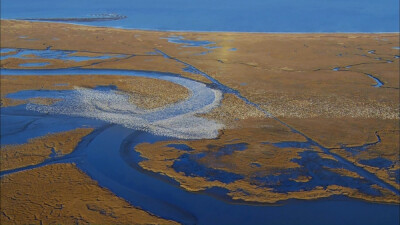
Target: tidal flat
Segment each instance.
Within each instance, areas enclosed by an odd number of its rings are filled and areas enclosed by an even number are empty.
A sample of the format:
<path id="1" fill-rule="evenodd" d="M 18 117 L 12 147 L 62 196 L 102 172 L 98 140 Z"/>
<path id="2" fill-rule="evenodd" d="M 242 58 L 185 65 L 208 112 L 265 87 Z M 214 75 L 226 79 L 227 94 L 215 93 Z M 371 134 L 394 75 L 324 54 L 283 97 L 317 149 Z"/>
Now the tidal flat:
<path id="1" fill-rule="evenodd" d="M 134 30 L 11 20 L 1 20 L 1 58 L 1 213 L 1 221 L 8 223 L 107 223 L 164 224 L 171 223 L 194 224 L 261 224 L 268 220 L 273 223 L 300 224 L 398 224 L 399 212 L 400 173 L 399 152 L 399 49 L 399 34 L 395 33 L 308 33 L 302 34 L 207 32 L 169 32 Z M 310 214 L 320 207 L 326 208 L 319 218 Z M 45 187 L 50 188 L 50 195 L 40 192 Z"/>

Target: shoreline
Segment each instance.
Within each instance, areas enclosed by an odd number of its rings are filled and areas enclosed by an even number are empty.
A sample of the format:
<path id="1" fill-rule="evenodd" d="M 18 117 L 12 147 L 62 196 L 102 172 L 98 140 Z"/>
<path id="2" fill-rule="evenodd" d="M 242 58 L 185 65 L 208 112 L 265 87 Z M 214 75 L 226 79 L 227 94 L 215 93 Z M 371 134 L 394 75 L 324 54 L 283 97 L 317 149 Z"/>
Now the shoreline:
<path id="1" fill-rule="evenodd" d="M 197 34 L 208 33 L 239 34 L 297 34 L 399 34 L 400 30 L 398 31 L 380 32 L 382 31 L 372 32 L 362 32 L 358 31 L 350 32 L 334 31 L 336 32 L 313 32 L 315 31 L 309 32 L 273 32 L 251 31 L 211 31 L 189 30 L 166 30 L 162 29 L 140 28 L 127 28 L 115 26 L 99 26 L 68 22 L 48 21 L 27 20 L 21 19 L 11 19 L 1 18 L 0 22 L 1 21 L 16 21 L 44 23 L 50 23 L 50 24 L 54 23 L 58 24 L 75 25 L 93 28 L 101 28 L 116 29 L 130 31 L 139 31 L 160 32 L 164 32 L 169 33 L 167 32 L 184 33 L 195 33 Z"/>

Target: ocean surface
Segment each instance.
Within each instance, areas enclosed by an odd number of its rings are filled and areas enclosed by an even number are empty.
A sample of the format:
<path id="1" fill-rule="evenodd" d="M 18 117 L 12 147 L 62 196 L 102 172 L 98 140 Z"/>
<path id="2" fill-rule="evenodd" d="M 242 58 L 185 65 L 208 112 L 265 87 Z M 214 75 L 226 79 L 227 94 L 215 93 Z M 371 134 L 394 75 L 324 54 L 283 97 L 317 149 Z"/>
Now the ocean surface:
<path id="1" fill-rule="evenodd" d="M 1 19 L 51 18 L 82 18 L 89 17 L 94 14 L 111 13 L 127 16 L 127 18 L 121 20 L 86 22 L 72 22 L 79 24 L 137 29 L 193 31 L 228 31 L 251 32 L 399 32 L 399 0 L 393 0 L 288 0 L 194 0 L 148 0 L 144 1 L 132 0 L 70 0 L 66 1 L 48 0 L 1 0 Z"/>

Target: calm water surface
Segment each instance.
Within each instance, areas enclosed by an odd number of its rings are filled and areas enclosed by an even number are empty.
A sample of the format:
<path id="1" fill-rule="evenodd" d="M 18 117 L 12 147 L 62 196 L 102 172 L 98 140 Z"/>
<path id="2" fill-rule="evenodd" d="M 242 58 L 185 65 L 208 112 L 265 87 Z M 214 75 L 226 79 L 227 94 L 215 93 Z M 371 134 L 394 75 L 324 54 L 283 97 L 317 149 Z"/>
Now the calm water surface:
<path id="1" fill-rule="evenodd" d="M 87 17 L 92 14 L 107 13 L 115 13 L 125 15 L 126 19 L 114 21 L 90 22 L 78 22 L 87 25 L 160 30 L 224 31 L 259 32 L 394 32 L 399 31 L 399 0 L 303 0 L 221 0 L 148 0 L 144 1 L 134 0 L 72 0 L 66 1 L 44 0 L 1 0 L 1 18 L 13 19 L 20 18 L 56 18 Z"/>

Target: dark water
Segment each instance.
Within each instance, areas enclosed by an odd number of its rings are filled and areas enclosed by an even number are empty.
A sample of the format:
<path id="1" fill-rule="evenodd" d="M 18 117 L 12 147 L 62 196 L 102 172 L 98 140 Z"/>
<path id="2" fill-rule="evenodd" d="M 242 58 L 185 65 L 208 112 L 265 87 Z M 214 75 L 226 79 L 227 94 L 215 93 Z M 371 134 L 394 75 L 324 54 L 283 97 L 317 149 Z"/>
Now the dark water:
<path id="1" fill-rule="evenodd" d="M 46 135 L 50 133 L 55 133 L 67 131 L 79 128 L 84 128 L 91 127 L 95 128 L 104 123 L 97 120 L 92 120 L 85 118 L 61 116 L 50 116 L 37 113 L 30 111 L 26 111 L 24 104 L 20 106 L 3 108 L 1 110 L 1 145 L 16 144 L 21 144 L 26 143 L 29 139 Z"/>
<path id="2" fill-rule="evenodd" d="M 193 149 L 189 146 L 185 144 L 168 144 L 167 147 L 172 147 L 180 150 L 187 151 L 192 151 L 195 149 Z"/>
<path id="3" fill-rule="evenodd" d="M 293 200 L 277 205 L 255 205 L 233 204 L 203 193 L 194 193 L 183 190 L 175 184 L 156 175 L 138 169 L 137 163 L 143 159 L 132 149 L 136 145 L 143 142 L 153 142 L 167 140 L 168 138 L 153 135 L 145 132 L 133 130 L 116 125 L 108 125 L 100 128 L 83 139 L 73 153 L 58 162 L 73 162 L 94 179 L 98 181 L 101 186 L 105 187 L 135 205 L 164 218 L 173 219 L 185 224 L 311 224 L 398 224 L 398 206 L 392 205 L 376 204 L 339 197 L 314 201 L 303 201 Z M 46 163 L 48 164 L 56 163 L 56 153 L 53 158 Z M 63 124 L 54 123 L 57 128 Z"/>
<path id="4" fill-rule="evenodd" d="M 102 185 L 106 186 L 119 195 L 139 206 L 166 218 L 172 218 L 187 224 L 311 224 L 396 224 L 398 220 L 398 207 L 393 205 L 374 204 L 345 198 L 338 198 L 334 200 L 302 201 L 289 201 L 284 204 L 275 206 L 261 206 L 234 204 L 203 194 L 188 192 L 167 181 L 160 179 L 153 175 L 144 173 L 137 169 L 137 162 L 142 160 L 135 151 L 131 151 L 138 143 L 159 141 L 167 139 L 144 132 L 133 131 L 119 126 L 114 126 L 105 130 L 93 139 L 86 148 L 87 160 L 79 166 Z"/>
<path id="5" fill-rule="evenodd" d="M 399 31 L 399 0 L 305 0 L 301 1 L 295 0 L 220 0 L 216 1 L 210 0 L 149 0 L 145 1 L 133 0 L 98 0 L 94 1 L 88 0 L 73 0 L 65 1 L 43 0 L 1 0 L 1 17 L 10 19 L 21 18 L 78 18 L 87 17 L 93 14 L 114 13 L 127 16 L 125 19 L 113 21 L 75 22 L 77 23 L 98 26 L 106 26 L 158 30 L 224 31 L 259 32 L 392 32 Z"/>
<path id="6" fill-rule="evenodd" d="M 211 168 L 202 164 L 197 161 L 207 155 L 203 153 L 199 153 L 197 154 L 183 154 L 173 163 L 172 167 L 176 172 L 183 173 L 187 176 L 196 177 L 202 177 L 209 181 L 219 181 L 223 183 L 228 184 L 244 178 L 242 175 L 236 174 L 231 172 L 227 172 L 223 170 Z"/>
<path id="7" fill-rule="evenodd" d="M 366 165 L 374 167 L 377 167 L 381 169 L 390 167 L 393 163 L 391 161 L 381 157 L 379 157 L 375 158 L 366 160 L 360 160 L 360 163 Z"/>

